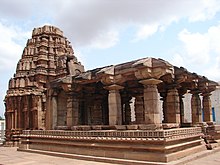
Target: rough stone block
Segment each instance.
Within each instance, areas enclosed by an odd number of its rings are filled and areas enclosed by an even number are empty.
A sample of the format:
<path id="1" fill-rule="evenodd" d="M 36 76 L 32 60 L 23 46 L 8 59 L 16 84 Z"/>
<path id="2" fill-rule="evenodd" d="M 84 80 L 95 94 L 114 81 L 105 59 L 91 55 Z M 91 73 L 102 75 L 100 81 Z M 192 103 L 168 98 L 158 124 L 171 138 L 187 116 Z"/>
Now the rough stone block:
<path id="1" fill-rule="evenodd" d="M 100 125 L 94 125 L 90 127 L 94 130 L 102 130 L 102 126 Z"/>
<path id="2" fill-rule="evenodd" d="M 71 130 L 75 131 L 79 130 L 78 127 L 79 126 L 73 126 L 72 125 Z"/>
<path id="3" fill-rule="evenodd" d="M 67 126 L 56 126 L 55 129 L 58 130 L 71 130 L 71 127 Z"/>
<path id="4" fill-rule="evenodd" d="M 79 126 L 80 130 L 85 131 L 91 130 L 91 126 L 80 126 L 80 128 Z"/>
<path id="5" fill-rule="evenodd" d="M 83 125 L 79 126 L 72 126 L 71 129 L 72 130 L 84 131 L 88 131 L 91 130 L 91 126 L 86 126 L 88 125 L 82 126 Z"/>
<path id="6" fill-rule="evenodd" d="M 168 129 L 175 128 L 179 128 L 180 125 L 177 123 L 163 123 L 162 125 L 163 129 Z"/>
<path id="7" fill-rule="evenodd" d="M 115 126 L 103 125 L 102 126 L 102 130 L 115 130 L 116 129 Z"/>
<path id="8" fill-rule="evenodd" d="M 161 126 L 154 124 L 150 124 L 144 125 L 146 124 L 140 124 L 142 125 L 138 125 L 138 128 L 141 130 L 152 130 L 161 129 Z"/>
<path id="9" fill-rule="evenodd" d="M 127 126 L 127 130 L 137 130 L 138 129 L 138 125 L 127 125 L 126 128 Z"/>
<path id="10" fill-rule="evenodd" d="M 126 125 L 115 125 L 115 128 L 118 130 L 126 130 Z"/>

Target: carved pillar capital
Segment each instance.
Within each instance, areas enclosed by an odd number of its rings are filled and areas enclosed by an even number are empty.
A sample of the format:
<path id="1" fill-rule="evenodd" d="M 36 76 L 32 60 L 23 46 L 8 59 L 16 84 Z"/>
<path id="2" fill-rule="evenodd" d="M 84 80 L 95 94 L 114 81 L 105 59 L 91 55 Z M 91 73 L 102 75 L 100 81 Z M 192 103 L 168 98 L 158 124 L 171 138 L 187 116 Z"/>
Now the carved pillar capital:
<path id="1" fill-rule="evenodd" d="M 101 82 L 105 85 L 111 85 L 109 86 L 116 84 L 121 84 L 126 81 L 125 76 L 124 78 L 121 74 L 117 75 L 110 75 L 104 74 L 101 78 Z"/>
<path id="2" fill-rule="evenodd" d="M 211 96 L 211 94 L 212 93 L 207 92 L 200 94 L 204 97 L 203 98 Z"/>
<path id="3" fill-rule="evenodd" d="M 148 79 L 140 80 L 139 83 L 144 84 L 142 85 L 149 86 L 156 85 L 162 82 L 162 81 L 157 79 L 152 78 Z"/>
<path id="4" fill-rule="evenodd" d="M 115 84 L 111 84 L 113 85 L 105 86 L 104 88 L 110 91 L 120 90 L 124 88 L 125 87 Z"/>
<path id="5" fill-rule="evenodd" d="M 197 94 L 202 93 L 198 90 L 192 90 L 189 92 L 193 95 L 199 95 Z"/>

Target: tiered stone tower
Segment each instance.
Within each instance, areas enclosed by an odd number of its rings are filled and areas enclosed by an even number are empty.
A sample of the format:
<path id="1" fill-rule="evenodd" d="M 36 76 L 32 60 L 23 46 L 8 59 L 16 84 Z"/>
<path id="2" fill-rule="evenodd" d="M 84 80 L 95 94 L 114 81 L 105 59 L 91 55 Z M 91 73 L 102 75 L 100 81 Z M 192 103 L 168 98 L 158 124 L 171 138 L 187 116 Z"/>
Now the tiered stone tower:
<path id="1" fill-rule="evenodd" d="M 63 32 L 59 29 L 55 27 L 51 26 L 44 26 L 39 28 L 35 28 L 32 33 L 32 38 L 28 40 L 26 46 L 23 51 L 22 58 L 18 61 L 16 72 L 13 77 L 9 82 L 9 88 L 5 99 L 6 107 L 6 123 L 7 121 L 6 136 L 7 140 L 10 140 L 11 135 L 19 133 L 20 130 L 27 129 L 44 129 L 45 127 L 46 96 L 47 88 L 46 88 L 48 83 L 55 79 L 64 77 L 70 75 L 74 76 L 84 71 L 84 68 L 74 55 L 74 52 L 71 46 L 69 41 L 63 36 Z"/>

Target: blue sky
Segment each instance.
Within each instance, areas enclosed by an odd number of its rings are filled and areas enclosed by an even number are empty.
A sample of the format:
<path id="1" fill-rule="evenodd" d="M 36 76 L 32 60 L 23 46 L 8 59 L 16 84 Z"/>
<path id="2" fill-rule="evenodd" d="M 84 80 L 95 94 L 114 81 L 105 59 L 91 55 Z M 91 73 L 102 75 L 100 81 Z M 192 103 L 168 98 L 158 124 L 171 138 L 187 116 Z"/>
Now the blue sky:
<path id="1" fill-rule="evenodd" d="M 117 64 L 145 57 L 150 57 L 161 58 L 168 61 L 172 64 L 178 66 L 182 66 L 193 72 L 203 75 L 215 81 L 220 81 L 220 0 L 121 0 L 21 0 L 0 0 L 0 73 L 1 77 L 0 82 L 0 115 L 4 114 L 4 107 L 3 100 L 6 93 L 8 82 L 15 72 L 16 65 L 26 44 L 27 39 L 31 38 L 32 29 L 47 24 L 56 26 L 62 30 L 64 34 L 72 44 L 77 58 L 85 66 L 86 70 L 113 64 Z"/>

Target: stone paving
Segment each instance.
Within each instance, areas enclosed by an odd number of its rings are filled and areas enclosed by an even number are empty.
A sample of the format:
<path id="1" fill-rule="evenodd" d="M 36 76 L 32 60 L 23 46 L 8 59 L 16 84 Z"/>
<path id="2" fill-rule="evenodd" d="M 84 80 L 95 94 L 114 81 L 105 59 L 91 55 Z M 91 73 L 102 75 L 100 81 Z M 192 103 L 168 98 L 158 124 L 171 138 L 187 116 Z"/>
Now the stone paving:
<path id="1" fill-rule="evenodd" d="M 81 165 L 111 165 L 108 163 L 103 163 L 90 161 L 78 160 L 74 159 L 66 158 L 51 156 L 40 154 L 17 151 L 17 148 L 13 147 L 0 147 L 0 165 L 67 165 L 71 164 L 76 165 L 74 164 Z"/>
<path id="2" fill-rule="evenodd" d="M 201 158 L 196 159 L 190 162 L 183 164 L 186 165 L 220 165 L 220 151 L 210 154 L 207 155 Z"/>
<path id="3" fill-rule="evenodd" d="M 113 165 L 110 163 L 105 163 L 90 161 L 66 158 L 51 156 L 40 154 L 32 153 L 17 151 L 17 148 L 13 147 L 0 147 L 0 165 L 58 165 L 62 164 L 64 165 L 68 164 L 87 165 Z M 190 161 L 191 160 L 186 161 L 189 163 L 180 163 L 175 162 L 179 165 L 220 165 L 220 150 L 216 150 L 218 151 L 205 151 L 206 153 L 201 157 L 200 155 L 200 158 L 196 158 L 197 156 L 196 154 L 189 159 L 193 159 Z M 167 165 L 171 164 L 173 165 L 176 163 L 167 163 Z"/>

